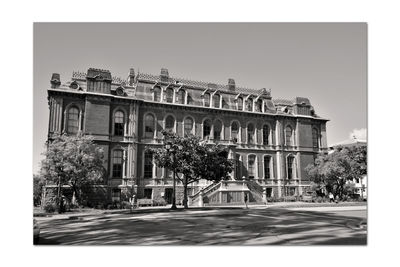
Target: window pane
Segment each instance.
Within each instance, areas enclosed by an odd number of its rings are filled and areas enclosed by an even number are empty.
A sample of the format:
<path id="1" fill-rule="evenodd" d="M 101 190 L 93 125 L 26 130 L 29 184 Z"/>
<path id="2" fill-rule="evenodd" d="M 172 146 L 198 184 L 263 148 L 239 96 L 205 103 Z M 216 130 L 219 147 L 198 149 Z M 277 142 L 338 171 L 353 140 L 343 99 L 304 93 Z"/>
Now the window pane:
<path id="1" fill-rule="evenodd" d="M 168 88 L 167 90 L 166 88 L 166 102 L 171 103 L 173 103 L 173 90 L 172 88 Z"/>
<path id="2" fill-rule="evenodd" d="M 257 112 L 261 112 L 262 110 L 262 101 L 260 98 L 258 101 L 257 99 L 255 110 Z"/>
<path id="3" fill-rule="evenodd" d="M 231 126 L 231 139 L 235 142 L 239 141 L 238 140 L 238 130 L 239 128 L 237 122 L 233 122 Z"/>
<path id="4" fill-rule="evenodd" d="M 181 104 L 185 104 L 185 91 L 181 89 L 178 91 L 178 103 Z"/>
<path id="5" fill-rule="evenodd" d="M 253 99 L 249 98 L 248 97 L 247 104 L 247 111 L 252 111 L 253 107 Z"/>
<path id="6" fill-rule="evenodd" d="M 122 176 L 122 168 L 123 158 L 123 154 L 122 150 L 114 150 L 113 155 L 113 177 L 121 178 Z"/>
<path id="7" fill-rule="evenodd" d="M 243 110 L 243 100 L 240 96 L 237 101 L 238 109 L 239 110 Z"/>
<path id="8" fill-rule="evenodd" d="M 254 144 L 254 126 L 253 124 L 249 124 L 248 127 L 248 143 L 253 144 Z"/>
<path id="9" fill-rule="evenodd" d="M 79 122 L 79 112 L 78 108 L 74 107 L 73 107 L 69 109 L 68 113 L 67 132 L 68 133 L 72 134 L 76 134 L 78 132 Z"/>
<path id="10" fill-rule="evenodd" d="M 211 94 L 207 93 L 205 94 L 204 95 L 204 106 L 209 107 L 210 105 L 210 95 Z"/>
<path id="11" fill-rule="evenodd" d="M 286 145 L 292 145 L 292 128 L 289 126 L 287 126 L 285 131 L 286 139 Z"/>
<path id="12" fill-rule="evenodd" d="M 211 130 L 211 122 L 209 120 L 205 120 L 203 124 L 203 138 L 209 137 Z"/>
<path id="13" fill-rule="evenodd" d="M 292 179 L 293 177 L 293 164 L 294 158 L 292 157 L 288 157 L 287 160 L 288 177 L 288 179 Z"/>
<path id="14" fill-rule="evenodd" d="M 248 162 L 248 174 L 249 178 L 254 178 L 255 176 L 255 157 L 256 156 L 252 155 L 250 157 L 249 155 Z"/>
<path id="15" fill-rule="evenodd" d="M 220 140 L 221 138 L 222 125 L 220 121 L 216 121 L 214 125 L 214 139 L 216 140 Z"/>
<path id="16" fill-rule="evenodd" d="M 114 119 L 114 135 L 121 136 L 123 136 L 124 128 L 124 116 L 123 112 L 119 111 L 118 110 L 115 114 Z"/>
<path id="17" fill-rule="evenodd" d="M 145 138 L 153 138 L 154 136 L 154 128 L 155 120 L 153 115 L 149 114 L 147 114 L 145 118 Z"/>
<path id="18" fill-rule="evenodd" d="M 168 116 L 166 119 L 165 126 L 166 129 L 165 130 L 173 132 L 174 131 L 175 121 L 173 117 L 172 116 Z"/>
<path id="19" fill-rule="evenodd" d="M 188 135 L 192 134 L 193 126 L 193 120 L 190 118 L 186 118 L 184 121 L 184 131 L 185 135 Z"/>
<path id="20" fill-rule="evenodd" d="M 312 135 L 313 147 L 317 148 L 319 147 L 318 136 L 318 131 L 315 129 L 312 130 Z"/>
<path id="21" fill-rule="evenodd" d="M 155 87 L 157 88 L 154 88 L 154 93 L 153 91 L 154 95 L 154 101 L 159 102 L 161 101 L 161 89 L 159 87 Z"/>
<path id="22" fill-rule="evenodd" d="M 263 143 L 264 145 L 268 145 L 269 143 L 269 127 L 266 125 L 264 125 L 263 128 Z"/>
<path id="23" fill-rule="evenodd" d="M 145 152 L 144 167 L 144 178 L 152 178 L 153 176 L 153 172 L 152 153 Z"/>
<path id="24" fill-rule="evenodd" d="M 214 106 L 216 108 L 220 108 L 220 96 L 219 94 L 215 94 L 213 98 Z"/>
<path id="25" fill-rule="evenodd" d="M 269 156 L 265 156 L 264 159 L 264 177 L 265 179 L 269 179 L 270 177 L 270 166 L 271 158 Z"/>

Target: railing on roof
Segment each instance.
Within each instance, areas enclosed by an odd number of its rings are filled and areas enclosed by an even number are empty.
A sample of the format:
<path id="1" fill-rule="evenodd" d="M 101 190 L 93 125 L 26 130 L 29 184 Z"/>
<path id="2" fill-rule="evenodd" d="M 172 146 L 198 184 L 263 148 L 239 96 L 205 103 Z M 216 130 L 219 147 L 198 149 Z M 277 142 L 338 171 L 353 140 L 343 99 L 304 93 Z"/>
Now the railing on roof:
<path id="1" fill-rule="evenodd" d="M 87 73 L 85 72 L 77 71 L 73 71 L 72 74 L 72 78 L 75 79 L 81 79 L 85 80 L 87 75 Z M 128 84 L 128 81 L 129 80 L 114 76 L 112 78 L 112 83 L 117 84 Z"/>
<path id="2" fill-rule="evenodd" d="M 170 83 L 175 83 L 180 82 L 184 84 L 189 86 L 198 87 L 206 89 L 208 88 L 210 83 L 202 81 L 188 80 L 190 79 L 175 77 L 170 77 L 168 81 Z M 213 83 L 217 87 L 212 89 L 214 89 L 226 92 L 232 92 L 236 93 L 239 92 L 258 95 L 260 91 L 260 89 L 254 89 L 243 87 L 236 87 L 235 91 L 230 91 L 228 87 L 228 85 L 218 84 Z M 139 79 L 149 80 L 157 82 L 160 82 L 161 80 L 159 75 L 156 75 L 144 73 L 139 73 L 138 76 Z"/>

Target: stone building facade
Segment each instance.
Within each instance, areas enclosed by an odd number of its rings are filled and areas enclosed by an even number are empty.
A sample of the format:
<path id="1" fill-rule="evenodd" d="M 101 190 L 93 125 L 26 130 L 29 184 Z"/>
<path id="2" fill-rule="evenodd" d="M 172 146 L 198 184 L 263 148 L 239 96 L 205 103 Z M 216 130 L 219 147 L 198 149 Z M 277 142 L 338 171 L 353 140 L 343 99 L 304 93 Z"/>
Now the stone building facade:
<path id="1" fill-rule="evenodd" d="M 145 146 L 161 146 L 162 141 L 161 129 L 172 130 L 179 135 L 193 134 L 212 143 L 218 143 L 229 148 L 229 157 L 235 161 L 235 167 L 230 178 L 233 182 L 245 179 L 255 181 L 266 193 L 267 197 L 278 197 L 290 195 L 301 195 L 309 184 L 304 168 L 313 161 L 318 153 L 327 151 L 326 125 L 327 119 L 319 117 L 308 99 L 303 97 L 296 97 L 291 100 L 273 99 L 270 90 L 237 87 L 233 79 L 229 79 L 227 85 L 195 81 L 171 77 L 167 69 L 162 69 L 159 75 L 136 73 L 131 68 L 127 79 L 113 77 L 110 71 L 90 68 L 86 73 L 74 71 L 71 80 L 61 83 L 60 74 L 53 74 L 48 94 L 50 114 L 49 121 L 49 140 L 55 134 L 65 133 L 70 134 L 83 133 L 93 135 L 96 143 L 103 148 L 106 157 L 105 166 L 107 175 L 102 186 L 108 193 L 111 200 L 120 200 L 126 191 L 134 191 L 138 198 L 148 198 L 170 202 L 172 190 L 171 172 L 154 165 L 151 154 L 145 152 Z M 211 184 L 206 181 L 200 181 L 190 186 L 189 195 L 194 195 Z M 177 192 L 177 202 L 182 200 L 182 185 L 178 183 Z"/>

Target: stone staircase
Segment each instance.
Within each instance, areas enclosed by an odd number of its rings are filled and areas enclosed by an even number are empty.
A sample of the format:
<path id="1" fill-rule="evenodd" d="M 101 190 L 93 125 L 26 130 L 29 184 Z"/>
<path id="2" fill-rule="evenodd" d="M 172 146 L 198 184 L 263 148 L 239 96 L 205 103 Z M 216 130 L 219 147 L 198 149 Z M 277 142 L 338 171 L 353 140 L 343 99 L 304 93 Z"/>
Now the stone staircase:
<path id="1" fill-rule="evenodd" d="M 253 181 L 246 181 L 228 180 L 226 181 L 221 181 L 217 183 L 214 183 L 202 189 L 198 192 L 190 197 L 190 202 L 189 202 L 191 206 L 210 206 L 233 205 L 244 205 L 244 194 L 248 194 L 248 205 L 261 204 L 265 204 L 263 197 L 263 189 L 257 182 Z"/>

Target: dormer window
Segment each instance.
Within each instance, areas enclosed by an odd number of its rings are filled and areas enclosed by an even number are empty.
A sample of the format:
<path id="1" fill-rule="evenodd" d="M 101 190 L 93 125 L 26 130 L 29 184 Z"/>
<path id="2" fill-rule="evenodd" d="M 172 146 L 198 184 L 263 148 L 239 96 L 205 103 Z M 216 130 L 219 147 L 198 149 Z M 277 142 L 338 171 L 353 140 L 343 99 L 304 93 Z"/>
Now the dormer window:
<path id="1" fill-rule="evenodd" d="M 166 91 L 166 102 L 169 103 L 173 103 L 173 89 L 171 88 L 167 88 Z"/>
<path id="2" fill-rule="evenodd" d="M 256 103 L 255 109 L 257 109 L 254 111 L 258 112 L 262 112 L 262 100 L 260 99 L 258 99 Z"/>
<path id="3" fill-rule="evenodd" d="M 247 111 L 253 111 L 253 99 L 252 98 L 248 98 L 247 101 Z"/>
<path id="4" fill-rule="evenodd" d="M 215 108 L 220 108 L 220 96 L 219 94 L 215 94 L 213 97 L 213 102 L 215 103 L 213 103 Z"/>
<path id="5" fill-rule="evenodd" d="M 162 101 L 161 100 L 161 88 L 159 87 L 155 87 L 153 91 L 153 101 L 158 102 Z"/>
<path id="6" fill-rule="evenodd" d="M 209 93 L 205 93 L 204 96 L 204 106 L 206 107 L 210 107 L 210 95 Z"/>
<path id="7" fill-rule="evenodd" d="M 185 90 L 181 89 L 180 88 L 177 94 L 177 103 L 180 104 L 185 104 Z"/>
<path id="8" fill-rule="evenodd" d="M 240 96 L 237 100 L 237 104 L 238 110 L 243 110 L 243 98 L 241 97 Z"/>

